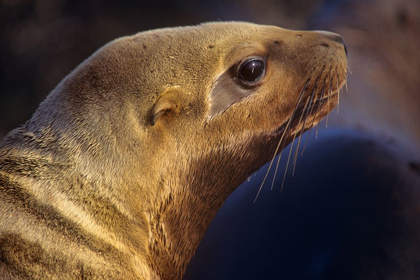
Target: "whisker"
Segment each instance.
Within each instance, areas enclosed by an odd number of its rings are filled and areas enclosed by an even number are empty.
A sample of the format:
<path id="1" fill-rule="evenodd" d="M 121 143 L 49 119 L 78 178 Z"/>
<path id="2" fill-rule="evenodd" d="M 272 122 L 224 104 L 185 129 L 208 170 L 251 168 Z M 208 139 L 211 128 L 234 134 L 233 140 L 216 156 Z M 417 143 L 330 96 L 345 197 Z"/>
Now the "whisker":
<path id="1" fill-rule="evenodd" d="M 344 76 L 345 82 L 344 86 L 345 86 L 347 93 L 349 92 L 348 89 L 348 83 L 347 76 Z"/>
<path id="2" fill-rule="evenodd" d="M 349 63 L 348 62 L 347 67 L 346 71 L 347 69 L 349 73 L 352 74 L 352 72 L 351 72 Z"/>
<path id="3" fill-rule="evenodd" d="M 330 96 L 332 93 L 332 92 L 327 90 L 327 101 L 328 111 L 330 111 Z M 326 80 L 328 76 L 328 75 L 327 75 L 324 80 L 324 85 L 322 90 L 324 93 Z M 326 120 L 326 127 L 328 127 L 328 124 L 329 116 L 327 113 Z M 331 73 L 331 69 L 330 67 L 330 71 Z M 330 83 L 330 87 L 331 89 L 331 85 Z M 324 94 L 325 93 L 321 94 L 324 95 Z"/>
<path id="4" fill-rule="evenodd" d="M 279 141 L 272 159 L 270 163 L 264 178 L 260 186 L 256 196 L 254 200 L 254 204 L 255 203 L 267 178 L 268 176 L 269 171 L 270 171 L 275 158 L 285 135 L 286 135 L 290 125 L 296 113 L 298 107 L 301 101 L 303 94 L 305 91 L 310 79 L 308 78 L 305 83 L 299 95 L 297 104 L 295 107 L 291 117 L 288 122 L 284 131 Z"/>
<path id="5" fill-rule="evenodd" d="M 316 117 L 317 116 L 318 116 L 320 108 L 320 106 L 317 106 L 317 108 L 314 115 L 314 120 Z M 320 123 L 316 124 L 316 130 L 315 137 L 317 140 L 318 136 L 319 124 Z"/>
<path id="6" fill-rule="evenodd" d="M 298 133 L 296 133 L 293 138 L 292 143 L 290 148 L 288 157 L 282 182 L 280 192 L 281 193 L 283 189 L 287 172 L 289 166 L 291 155 L 293 151 L 294 142 L 296 138 L 297 134 Z M 315 95 L 318 84 L 319 79 L 322 74 L 324 70 L 325 66 L 324 67 L 321 72 L 320 77 L 319 75 L 315 81 L 314 86 L 314 87 L 311 93 L 311 96 Z M 303 116 L 305 111 L 306 106 L 309 104 L 309 98 L 305 104 L 302 114 L 299 120 L 298 125 L 299 126 L 302 121 Z M 294 153 L 298 153 L 298 149 L 299 147 L 300 141 L 299 141 L 297 149 Z M 295 168 L 292 168 L 292 170 L 289 170 L 289 175 L 290 177 L 290 173 L 293 169 L 293 175 L 294 173 Z M 306 117 L 305 120 L 306 122 Z"/>
<path id="7" fill-rule="evenodd" d="M 329 85 L 329 89 L 331 97 L 332 96 L 334 91 L 333 90 L 333 81 L 334 83 L 333 79 L 333 75 L 331 75 L 331 79 Z M 328 103 L 328 109 L 330 112 L 330 103 Z M 327 120 L 328 122 L 329 113 L 327 116 Z"/>
<path id="8" fill-rule="evenodd" d="M 294 159 L 293 164 L 293 171 L 292 176 L 294 176 L 297 160 L 297 156 L 298 154 L 301 141 L 304 131 L 307 119 L 308 119 L 308 116 L 312 108 L 312 102 L 315 95 L 316 89 L 316 85 L 315 85 L 313 90 L 311 93 L 310 97 L 306 103 L 304 109 L 304 114 L 302 114 L 302 117 L 305 113 L 304 119 L 303 117 L 304 120 L 300 134 L 300 136 L 298 142 L 297 148 L 295 151 Z M 303 155 L 303 150 L 302 153 Z"/>
<path id="9" fill-rule="evenodd" d="M 301 140 L 303 136 L 303 130 L 302 128 L 301 134 L 300 132 L 297 148 L 295 151 L 295 153 L 293 163 L 293 168 L 292 177 L 294 177 L 295 171 L 297 164 L 298 155 L 300 146 Z M 303 128 L 305 127 L 305 124 L 303 124 Z"/>
<path id="10" fill-rule="evenodd" d="M 283 173 L 283 178 L 281 186 L 280 192 L 281 194 L 284 186 L 285 179 L 286 177 L 289 164 L 292 151 L 293 150 L 294 142 L 296 135 L 296 133 L 294 137 L 295 138 L 293 138 L 289 152 L 289 153 L 286 165 L 284 175 Z"/>
<path id="11" fill-rule="evenodd" d="M 319 123 L 316 125 L 316 132 L 315 137 L 317 140 L 318 136 L 319 124 Z"/>
<path id="12" fill-rule="evenodd" d="M 290 158 L 290 153 L 292 152 L 295 139 L 296 139 L 297 134 L 295 134 L 293 138 L 288 158 L 286 167 L 285 172 L 284 174 L 288 173 L 287 172 L 288 167 Z M 271 191 L 274 187 L 274 184 L 277 174 L 280 161 L 280 156 L 279 159 L 277 161 L 276 167 L 272 183 L 271 187 Z M 309 100 L 309 98 L 305 103 L 303 111 L 305 110 L 308 104 Z M 299 120 L 298 125 L 298 127 L 302 120 L 303 115 L 303 112 Z M 281 191 L 282 191 L 284 180 L 284 178 L 281 189 Z M 296 109 L 298 108 L 300 104 L 297 104 Z M 315 89 L 314 89 L 311 94 L 311 95 L 313 94 Z M 284 143 L 282 148 L 283 149 L 284 147 Z M 289 128 L 290 130 L 290 127 Z"/>
<path id="13" fill-rule="evenodd" d="M 292 164 L 293 168 L 292 167 L 293 172 L 292 177 L 293 175 L 295 170 L 297 158 L 297 155 L 300 144 L 301 137 L 299 137 L 298 143 L 296 148 L 295 151 L 295 155 L 294 155 Z M 305 104 L 303 111 L 299 120 L 297 128 L 298 127 L 299 127 L 302 122 L 302 121 L 304 114 L 304 113 L 309 102 L 309 99 L 308 99 Z M 303 125 L 300 133 L 299 134 L 301 136 L 304 129 L 306 117 L 303 122 Z M 297 135 L 299 135 L 296 133 L 293 139 L 293 143 L 295 140 Z M 289 151 L 292 152 L 292 150 Z M 290 158 L 290 155 L 289 156 Z"/>
<path id="14" fill-rule="evenodd" d="M 337 94 L 340 95 L 339 84 L 339 78 L 338 73 L 336 73 L 337 77 Z M 340 98 L 338 98 L 337 107 L 337 115 L 339 114 L 340 104 Z"/>
<path id="15" fill-rule="evenodd" d="M 312 118 L 311 127 L 315 126 L 314 125 L 316 116 L 316 112 L 315 114 L 312 114 L 314 107 L 315 107 L 314 104 L 316 104 L 317 100 L 316 96 L 313 100 L 313 101 L 311 105 L 311 109 L 309 115 L 312 115 Z M 303 155 L 303 153 L 307 145 L 308 141 L 310 137 L 311 132 L 312 134 L 313 129 L 311 128 L 309 131 L 308 136 L 306 139 L 306 141 L 301 155 Z"/>
<path id="16" fill-rule="evenodd" d="M 310 131 L 308 131 L 304 146 L 303 147 L 301 155 L 302 156 L 305 150 L 309 139 L 312 131 L 312 127 L 311 129 L 308 130 Z"/>
<path id="17" fill-rule="evenodd" d="M 282 153 L 281 151 L 277 160 L 276 166 L 273 178 L 271 186 L 271 190 L 273 190 L 274 186 L 275 180 L 276 179 L 279 166 L 281 158 Z M 283 150 L 283 147 L 282 148 Z"/>

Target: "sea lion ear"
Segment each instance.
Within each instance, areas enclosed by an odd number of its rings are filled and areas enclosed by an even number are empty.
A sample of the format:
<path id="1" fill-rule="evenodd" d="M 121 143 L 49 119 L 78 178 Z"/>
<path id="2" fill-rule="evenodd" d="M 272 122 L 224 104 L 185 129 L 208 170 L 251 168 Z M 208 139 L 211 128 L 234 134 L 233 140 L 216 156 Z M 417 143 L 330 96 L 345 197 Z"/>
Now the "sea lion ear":
<path id="1" fill-rule="evenodd" d="M 160 96 L 152 108 L 150 122 L 151 126 L 154 126 L 161 117 L 170 113 L 179 113 L 180 109 L 180 104 L 179 100 L 180 100 L 179 92 L 177 91 L 166 91 Z"/>

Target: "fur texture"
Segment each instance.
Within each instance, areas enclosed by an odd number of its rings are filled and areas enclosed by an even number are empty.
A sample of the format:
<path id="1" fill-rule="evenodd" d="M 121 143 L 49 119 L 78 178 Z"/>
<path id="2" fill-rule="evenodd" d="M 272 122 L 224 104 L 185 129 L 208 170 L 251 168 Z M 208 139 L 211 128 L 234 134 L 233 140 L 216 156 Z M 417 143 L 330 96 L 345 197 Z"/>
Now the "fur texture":
<path id="1" fill-rule="evenodd" d="M 342 38 L 332 33 L 292 31 L 270 26 L 262 26 L 246 23 L 209 23 L 198 26 L 150 31 L 118 39 L 104 46 L 66 77 L 47 98 L 27 123 L 7 135 L 0 147 L 0 279 L 180 279 L 210 222 L 229 194 L 249 176 L 279 152 L 278 146 L 280 139 L 284 146 L 299 134 L 313 126 L 333 108 L 339 98 L 337 92 L 345 80 L 347 63 Z M 261 80 L 251 87 L 242 85 L 235 74 L 239 63 L 252 56 L 264 57 L 266 70 Z M 246 92 L 243 98 L 233 98 L 228 104 L 219 94 L 237 94 L 233 91 Z"/>

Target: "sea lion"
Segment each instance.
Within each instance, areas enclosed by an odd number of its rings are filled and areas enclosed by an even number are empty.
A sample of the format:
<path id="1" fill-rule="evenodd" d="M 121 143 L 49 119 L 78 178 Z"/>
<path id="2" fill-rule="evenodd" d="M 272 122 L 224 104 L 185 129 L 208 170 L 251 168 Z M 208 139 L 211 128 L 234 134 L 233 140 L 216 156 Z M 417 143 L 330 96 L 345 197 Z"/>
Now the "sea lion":
<path id="1" fill-rule="evenodd" d="M 232 191 L 298 135 L 319 122 L 338 102 L 338 92 L 345 82 L 347 64 L 345 47 L 341 36 L 326 32 L 292 31 L 272 26 L 264 26 L 247 23 L 219 22 L 190 27 L 155 30 L 117 39 L 103 47 L 74 70 L 53 90 L 28 122 L 8 134 L 0 146 L 0 275 L 2 279 L 32 278 L 37 279 L 180 279 L 212 218 Z"/>

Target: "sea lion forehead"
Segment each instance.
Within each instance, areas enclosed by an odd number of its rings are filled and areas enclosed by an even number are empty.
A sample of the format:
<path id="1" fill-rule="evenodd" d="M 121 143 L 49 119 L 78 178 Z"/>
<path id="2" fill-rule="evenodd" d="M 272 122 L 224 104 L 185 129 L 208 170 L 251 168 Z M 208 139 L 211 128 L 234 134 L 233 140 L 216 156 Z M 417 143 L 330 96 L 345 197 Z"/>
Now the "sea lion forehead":
<path id="1" fill-rule="evenodd" d="M 207 83 L 214 79 L 218 72 L 226 70 L 233 63 L 237 62 L 237 55 L 232 59 L 233 54 L 238 54 L 237 50 L 254 49 L 261 54 L 264 50 L 262 42 L 264 38 L 268 38 L 265 34 L 264 30 L 272 28 L 241 22 L 217 22 L 192 26 L 162 29 L 143 32 L 115 41 L 114 45 L 120 46 L 116 50 L 123 53 L 126 58 L 127 65 L 140 65 L 135 61 L 140 61 L 144 64 L 147 64 L 150 73 L 161 73 L 161 76 L 171 79 L 171 73 L 173 73 L 174 79 L 178 84 L 185 80 L 190 85 L 196 82 L 191 83 L 190 78 L 195 81 L 200 80 L 206 80 Z M 245 57 L 248 54 L 243 52 Z M 183 79 L 178 78 L 183 75 Z"/>
<path id="2" fill-rule="evenodd" d="M 268 35 L 281 31 L 288 31 L 276 26 L 265 25 L 261 25 L 252 23 L 244 22 L 207 22 L 209 23 L 204 23 L 198 26 L 198 28 L 203 28 L 207 34 L 210 33 L 230 35 L 233 35 L 232 39 L 236 38 L 241 39 L 257 39 L 260 37 L 262 38 Z"/>
<path id="3" fill-rule="evenodd" d="M 276 35 L 279 40 L 281 40 L 282 32 L 287 33 L 287 30 L 278 27 L 261 25 L 243 22 L 210 22 L 195 26 L 191 26 L 171 28 L 167 28 L 143 32 L 137 34 L 130 37 L 133 42 L 141 42 L 144 48 L 154 52 L 167 51 L 169 49 L 174 53 L 176 52 L 187 55 L 198 51 L 202 54 L 216 53 L 221 54 L 226 54 L 230 48 L 234 48 L 241 43 L 259 43 L 274 42 L 271 38 Z"/>

